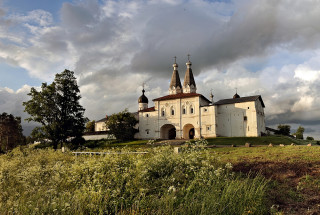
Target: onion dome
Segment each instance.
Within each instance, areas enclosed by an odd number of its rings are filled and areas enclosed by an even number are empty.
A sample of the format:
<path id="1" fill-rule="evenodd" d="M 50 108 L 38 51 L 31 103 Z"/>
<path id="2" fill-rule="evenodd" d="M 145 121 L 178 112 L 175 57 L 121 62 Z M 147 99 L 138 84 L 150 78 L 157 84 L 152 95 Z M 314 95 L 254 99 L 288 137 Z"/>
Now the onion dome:
<path id="1" fill-rule="evenodd" d="M 233 99 L 240 98 L 240 96 L 236 93 L 233 97 Z"/>
<path id="2" fill-rule="evenodd" d="M 144 95 L 145 91 L 143 88 L 142 92 L 143 94 L 139 97 L 138 102 L 139 103 L 148 103 L 148 98 Z"/>

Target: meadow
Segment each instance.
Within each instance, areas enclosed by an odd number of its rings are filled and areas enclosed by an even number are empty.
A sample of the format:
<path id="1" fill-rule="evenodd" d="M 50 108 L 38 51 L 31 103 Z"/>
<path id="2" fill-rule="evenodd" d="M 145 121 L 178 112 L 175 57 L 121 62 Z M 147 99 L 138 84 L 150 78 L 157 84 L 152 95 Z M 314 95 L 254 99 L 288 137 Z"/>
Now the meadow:
<path id="1" fill-rule="evenodd" d="M 76 156 L 69 152 L 64 153 L 50 149 L 43 149 L 19 147 L 7 154 L 0 156 L 0 214 L 305 214 L 319 211 L 320 169 L 320 147 L 295 146 L 275 147 L 258 146 L 249 148 L 241 147 L 208 148 L 202 147 L 206 144 L 202 141 L 195 142 L 189 147 L 184 147 L 182 153 L 174 153 L 173 145 L 158 146 L 139 141 L 127 143 L 110 143 L 113 147 L 103 147 L 103 151 L 113 153 L 108 155 L 98 156 Z M 129 154 L 140 151 L 149 152 L 146 154 Z"/>
<path id="2" fill-rule="evenodd" d="M 232 170 L 232 164 L 220 162 L 217 156 L 209 151 L 195 147 L 191 148 L 180 154 L 174 154 L 171 146 L 148 148 L 148 154 L 125 154 L 131 150 L 126 148 L 116 149 L 111 149 L 110 153 L 116 151 L 124 154 L 99 156 L 75 156 L 70 153 L 55 152 L 50 149 L 41 149 L 17 148 L 5 155 L 0 155 L 0 214 L 136 214 L 266 214 L 269 207 L 266 203 L 267 180 L 260 176 L 256 176 L 235 174 Z"/>

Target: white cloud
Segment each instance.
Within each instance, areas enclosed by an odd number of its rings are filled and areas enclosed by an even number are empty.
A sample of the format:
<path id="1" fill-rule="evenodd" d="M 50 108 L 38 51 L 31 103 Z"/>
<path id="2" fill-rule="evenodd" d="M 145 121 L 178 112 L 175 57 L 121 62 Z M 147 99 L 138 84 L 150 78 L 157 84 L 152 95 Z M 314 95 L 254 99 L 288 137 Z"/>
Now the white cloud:
<path id="1" fill-rule="evenodd" d="M 313 82 L 318 80 L 320 76 L 320 70 L 313 70 L 308 67 L 302 66 L 304 65 L 299 65 L 295 71 L 295 76 L 293 77 L 300 79 L 304 81 Z"/>
<path id="2" fill-rule="evenodd" d="M 107 113 L 110 114 L 126 107 L 133 111 L 137 110 L 137 99 L 141 93 L 139 88 L 143 82 L 147 82 L 148 88 L 146 93 L 152 106 L 152 99 L 167 93 L 172 70 L 173 56 L 178 56 L 179 71 L 182 79 L 185 71 L 186 54 L 190 53 L 199 92 L 208 97 L 211 87 L 215 96 L 215 100 L 232 97 L 236 87 L 241 96 L 261 94 L 264 100 L 269 121 L 277 122 L 281 120 L 291 122 L 305 119 L 320 110 L 318 99 L 320 62 L 320 30 L 318 26 L 320 4 L 316 1 L 275 1 L 266 0 L 258 1 L 244 0 L 227 3 L 201 0 L 181 1 L 115 1 L 111 0 L 103 1 L 86 0 L 63 4 L 60 12 L 61 22 L 53 23 L 52 15 L 46 11 L 36 10 L 23 14 L 8 14 L 5 9 L 0 9 L 0 58 L 6 62 L 26 69 L 32 77 L 39 78 L 44 81 L 52 81 L 55 73 L 61 72 L 66 68 L 75 71 L 81 89 L 82 103 L 87 110 L 86 114 L 92 119 L 99 119 Z M 288 62 L 284 57 L 279 59 L 278 65 L 270 65 L 268 60 L 283 50 L 297 57 L 297 61 Z M 259 62 L 259 69 L 251 69 L 249 65 L 253 62 Z M 27 93 L 27 88 L 14 94 Z M 8 103 L 6 109 L 11 107 Z"/>
<path id="3" fill-rule="evenodd" d="M 293 112 L 304 111 L 308 111 L 313 106 L 314 98 L 310 96 L 305 96 L 301 98 L 300 99 L 300 100 L 296 102 L 293 106 L 291 110 Z"/>

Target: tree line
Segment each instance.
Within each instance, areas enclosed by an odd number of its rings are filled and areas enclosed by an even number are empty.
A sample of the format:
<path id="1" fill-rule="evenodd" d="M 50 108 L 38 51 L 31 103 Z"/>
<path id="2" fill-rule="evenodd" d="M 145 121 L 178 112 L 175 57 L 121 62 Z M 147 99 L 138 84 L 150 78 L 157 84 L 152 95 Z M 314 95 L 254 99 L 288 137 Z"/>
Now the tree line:
<path id="1" fill-rule="evenodd" d="M 61 147 L 67 142 L 73 145 L 79 146 L 84 143 L 83 135 L 84 131 L 90 132 L 94 131 L 94 121 L 89 121 L 84 115 L 85 109 L 80 105 L 79 101 L 81 97 L 79 87 L 73 71 L 65 70 L 61 73 L 56 74 L 54 80 L 51 84 L 42 83 L 40 91 L 33 87 L 28 94 L 30 100 L 22 103 L 29 116 L 26 121 L 33 121 L 39 124 L 31 133 L 31 138 L 27 138 L 30 142 L 36 140 L 43 140 L 51 144 L 57 150 L 59 143 Z M 21 117 L 15 117 L 11 114 L 3 113 L 0 117 L 0 152 L 5 152 L 12 149 L 18 145 L 25 144 L 27 139 L 22 135 Z M 138 123 L 134 116 L 126 110 L 111 116 L 107 122 L 107 126 L 110 132 L 118 139 L 125 140 L 132 139 L 137 129 L 132 128 Z"/>

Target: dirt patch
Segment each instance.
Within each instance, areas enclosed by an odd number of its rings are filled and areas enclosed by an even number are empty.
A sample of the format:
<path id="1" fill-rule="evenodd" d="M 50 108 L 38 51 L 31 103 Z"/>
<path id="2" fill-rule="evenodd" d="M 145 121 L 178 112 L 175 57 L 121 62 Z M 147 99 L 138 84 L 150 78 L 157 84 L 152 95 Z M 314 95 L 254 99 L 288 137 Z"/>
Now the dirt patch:
<path id="1" fill-rule="evenodd" d="M 233 170 L 237 172 L 256 174 L 260 174 L 271 180 L 270 181 L 270 191 L 268 196 L 270 203 L 274 205 L 279 209 L 276 209 L 285 213 L 283 214 L 314 214 L 312 215 L 320 214 L 320 162 L 293 162 L 289 163 L 281 161 L 274 162 L 270 161 L 256 161 L 254 162 L 242 162 L 234 163 Z"/>

